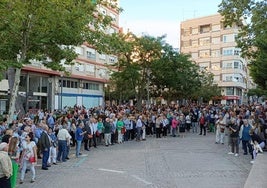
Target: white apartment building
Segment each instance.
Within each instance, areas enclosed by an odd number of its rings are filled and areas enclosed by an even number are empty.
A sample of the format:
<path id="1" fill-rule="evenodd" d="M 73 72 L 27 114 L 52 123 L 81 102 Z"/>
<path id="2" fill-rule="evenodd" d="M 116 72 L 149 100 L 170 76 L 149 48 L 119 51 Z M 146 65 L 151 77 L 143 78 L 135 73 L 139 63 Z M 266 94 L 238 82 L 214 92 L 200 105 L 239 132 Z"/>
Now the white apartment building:
<path id="1" fill-rule="evenodd" d="M 221 89 L 221 104 L 228 104 L 232 103 L 241 104 L 246 102 L 246 93 L 248 88 L 251 87 L 251 81 L 248 76 L 247 61 L 240 56 L 240 49 L 236 47 L 235 39 L 238 33 L 238 26 L 226 27 L 222 24 L 222 16 L 219 14 L 192 19 L 181 22 L 180 43 L 180 52 L 191 55 L 191 59 L 201 67 L 205 68 L 214 74 L 214 80 Z"/>
<path id="2" fill-rule="evenodd" d="M 72 107 L 75 105 L 84 106 L 87 108 L 104 105 L 105 99 L 105 95 L 104 88 L 109 78 L 109 72 L 108 65 L 112 64 L 117 61 L 117 57 L 112 55 L 102 54 L 98 53 L 97 50 L 84 43 L 84 45 L 75 48 L 78 56 L 74 61 L 75 65 L 71 66 L 67 66 L 63 64 L 70 75 L 63 75 L 62 73 L 48 69 L 39 62 L 33 62 L 30 64 L 23 67 L 22 70 L 19 91 L 19 95 L 22 96 L 22 102 L 26 111 L 29 110 L 45 109 L 52 110 L 58 109 L 62 110 L 65 106 Z M 0 115 L 8 109 L 9 91 L 7 78 L 0 81 Z M 113 21 L 111 27 L 105 32 L 110 33 L 119 32 L 119 12 L 113 9 L 106 7 L 99 7 L 101 13 L 112 17 Z"/>

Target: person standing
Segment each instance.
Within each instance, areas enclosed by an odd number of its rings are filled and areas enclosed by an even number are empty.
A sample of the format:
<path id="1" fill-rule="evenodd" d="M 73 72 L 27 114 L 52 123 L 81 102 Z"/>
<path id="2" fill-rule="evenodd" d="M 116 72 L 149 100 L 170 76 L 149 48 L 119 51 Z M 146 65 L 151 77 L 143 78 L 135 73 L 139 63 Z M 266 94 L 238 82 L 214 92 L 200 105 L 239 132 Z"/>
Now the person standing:
<path id="1" fill-rule="evenodd" d="M 122 120 L 122 117 L 118 117 L 118 120 L 116 126 L 118 133 L 118 142 L 119 144 L 123 142 L 123 136 L 121 132 L 122 128 L 123 128 L 124 124 Z"/>
<path id="2" fill-rule="evenodd" d="M 40 138 L 40 144 L 43 157 L 42 158 L 42 169 L 44 170 L 48 170 L 48 167 L 51 166 L 47 164 L 48 162 L 48 161 L 50 150 L 51 143 L 50 138 L 48 134 L 48 127 L 45 123 L 43 126 L 43 131 Z"/>
<path id="3" fill-rule="evenodd" d="M 242 142 L 242 147 L 244 151 L 244 155 L 247 155 L 248 154 L 248 150 L 249 148 L 249 153 L 252 153 L 252 147 L 250 143 L 249 142 L 251 139 L 251 137 L 249 133 L 252 128 L 252 126 L 248 124 L 248 123 L 247 119 L 244 119 L 243 122 L 243 124 L 240 128 L 239 136 Z"/>
<path id="4" fill-rule="evenodd" d="M 32 132 L 30 132 L 30 133 L 26 135 L 24 144 L 23 145 L 22 157 L 21 162 L 22 170 L 21 168 L 21 173 L 20 182 L 18 183 L 22 184 L 24 180 L 25 174 L 28 165 L 29 167 L 30 165 L 30 169 L 32 173 L 31 183 L 35 182 L 35 175 L 36 177 L 35 170 L 35 165 L 37 161 L 37 147 L 35 142 L 34 141 L 34 137 Z M 36 162 L 30 161 L 30 158 L 34 158 Z"/>
<path id="5" fill-rule="evenodd" d="M 199 118 L 199 113 L 197 109 L 192 109 L 191 112 L 192 116 L 191 119 L 192 117 L 191 123 L 192 121 L 192 131 L 193 133 L 197 133 L 198 122 Z"/>
<path id="6" fill-rule="evenodd" d="M 88 145 L 89 139 L 89 135 L 92 135 L 92 132 L 90 128 L 89 121 L 86 121 L 85 125 L 83 129 L 83 131 L 85 131 L 86 132 L 84 138 L 83 136 L 84 146 L 84 150 L 89 151 L 90 151 Z"/>
<path id="7" fill-rule="evenodd" d="M 18 171 L 19 166 L 18 163 L 19 165 L 19 160 L 20 154 L 18 144 L 19 142 L 18 137 L 11 137 L 10 141 L 9 142 L 8 151 L 8 155 L 10 156 L 12 163 L 12 165 L 13 173 L 10 179 L 11 183 L 11 187 L 14 188 L 16 187 L 16 183 Z"/>
<path id="8" fill-rule="evenodd" d="M 54 165 L 57 165 L 56 161 L 57 153 L 57 138 L 55 134 L 52 130 L 52 128 L 49 128 L 48 133 L 49 137 L 51 141 L 50 151 L 49 154 L 48 163 L 51 165 L 52 162 Z"/>
<path id="9" fill-rule="evenodd" d="M 143 124 L 142 121 L 142 116 L 139 116 L 139 117 L 136 123 L 137 135 L 136 141 L 140 141 L 141 139 L 141 132 Z"/>
<path id="10" fill-rule="evenodd" d="M 163 115 L 162 124 L 163 122 L 163 137 L 166 137 L 167 135 L 167 133 L 169 121 L 165 115 Z"/>
<path id="11" fill-rule="evenodd" d="M 235 156 L 238 156 L 239 154 L 239 145 L 238 141 L 239 137 L 239 126 L 237 124 L 235 119 L 231 119 L 229 123 L 229 129 L 230 135 L 229 140 L 229 144 L 231 148 L 231 151 L 227 154 L 235 154 Z"/>
<path id="12" fill-rule="evenodd" d="M 11 183 L 10 178 L 12 174 L 12 163 L 7 151 L 8 151 L 8 144 L 6 142 L 2 142 L 0 145 L 0 178 L 0 187 L 3 188 L 11 188 Z"/>
<path id="13" fill-rule="evenodd" d="M 163 126 L 162 123 L 162 119 L 160 115 L 158 115 L 158 118 L 157 116 L 155 125 L 156 129 L 156 138 L 161 138 L 161 133 L 162 131 L 161 130 Z"/>
<path id="14" fill-rule="evenodd" d="M 112 128 L 110 122 L 110 118 L 106 118 L 106 120 L 104 122 L 104 132 L 105 146 L 107 146 L 111 145 L 111 134 Z"/>
<path id="15" fill-rule="evenodd" d="M 172 130 L 172 136 L 175 137 L 176 137 L 176 132 L 178 124 L 179 123 L 177 119 L 177 115 L 175 114 L 174 113 L 171 124 Z"/>
<path id="16" fill-rule="evenodd" d="M 87 131 L 83 131 L 84 123 L 82 122 L 80 122 L 76 130 L 75 135 L 75 139 L 77 144 L 76 145 L 76 157 L 78 158 L 81 153 L 80 154 L 81 144 L 83 139 L 84 133 L 85 135 Z"/>
<path id="17" fill-rule="evenodd" d="M 57 136 L 58 140 L 58 150 L 57 161 L 61 161 L 62 159 L 62 162 L 66 162 L 67 156 L 67 151 L 68 143 L 70 143 L 71 136 L 68 131 L 67 129 L 67 125 L 62 125 L 62 127 L 59 131 Z"/>
<path id="18" fill-rule="evenodd" d="M 97 119 L 93 118 L 90 119 L 90 124 L 89 124 L 91 131 L 91 135 L 92 133 L 93 137 L 89 139 L 89 147 L 93 146 L 92 145 L 92 141 L 93 143 L 94 148 L 97 148 L 96 139 L 97 126 L 98 124 Z"/>
<path id="19" fill-rule="evenodd" d="M 218 143 L 224 144 L 225 132 L 225 126 L 226 126 L 222 115 L 221 114 L 219 118 L 216 122 L 216 139 L 215 144 L 219 144 Z"/>
<path id="20" fill-rule="evenodd" d="M 186 128 L 187 132 L 189 132 L 191 127 L 191 117 L 190 113 L 188 113 L 185 118 Z"/>
<path id="21" fill-rule="evenodd" d="M 202 135 L 202 131 L 204 136 L 206 135 L 206 128 L 207 122 L 205 116 L 205 112 L 203 112 L 202 111 L 201 116 L 199 120 L 200 130 L 200 134 L 198 135 Z"/>

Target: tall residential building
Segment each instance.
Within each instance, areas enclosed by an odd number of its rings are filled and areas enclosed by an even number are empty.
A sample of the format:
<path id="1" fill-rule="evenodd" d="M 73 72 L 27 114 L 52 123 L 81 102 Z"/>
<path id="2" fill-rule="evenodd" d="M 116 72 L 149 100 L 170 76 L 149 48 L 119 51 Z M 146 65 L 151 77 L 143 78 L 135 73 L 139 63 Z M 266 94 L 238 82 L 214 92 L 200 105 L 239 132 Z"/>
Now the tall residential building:
<path id="1" fill-rule="evenodd" d="M 72 66 L 63 65 L 70 74 L 67 76 L 59 72 L 48 69 L 40 62 L 32 61 L 31 64 L 27 65 L 22 68 L 21 78 L 19 88 L 19 94 L 21 97 L 24 108 L 27 112 L 30 108 L 34 110 L 41 109 L 55 110 L 57 109 L 62 110 L 65 106 L 72 107 L 75 105 L 82 106 L 82 105 L 88 108 L 99 106 L 104 104 L 105 100 L 105 95 L 104 88 L 109 79 L 109 65 L 117 61 L 117 57 L 112 55 L 105 54 L 101 54 L 94 48 L 85 42 L 84 44 L 75 48 L 78 56 L 74 61 L 76 63 Z M 119 12 L 110 7 L 98 6 L 100 12 L 105 15 L 109 15 L 113 20 L 110 28 L 105 31 L 109 33 L 119 32 Z M 7 110 L 9 101 L 9 90 L 7 76 L 5 79 L 0 81 L 0 115 Z"/>
<path id="2" fill-rule="evenodd" d="M 246 102 L 246 94 L 247 90 L 250 85 L 250 80 L 248 76 L 247 61 L 239 55 L 241 51 L 237 46 L 235 39 L 238 33 L 238 26 L 229 27 L 225 27 L 222 22 L 222 16 L 219 14 L 192 19 L 181 22 L 180 43 L 180 51 L 186 54 L 190 54 L 193 61 L 201 67 L 205 68 L 214 74 L 214 81 L 221 89 L 221 104 L 228 104 L 232 103 L 241 104 Z"/>

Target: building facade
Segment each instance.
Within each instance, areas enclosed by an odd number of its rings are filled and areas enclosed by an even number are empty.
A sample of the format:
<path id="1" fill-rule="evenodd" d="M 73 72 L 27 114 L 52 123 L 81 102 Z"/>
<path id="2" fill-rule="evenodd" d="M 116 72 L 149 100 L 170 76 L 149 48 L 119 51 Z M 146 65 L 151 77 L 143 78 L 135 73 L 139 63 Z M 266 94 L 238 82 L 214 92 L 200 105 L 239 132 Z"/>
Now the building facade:
<path id="1" fill-rule="evenodd" d="M 97 50 L 86 43 L 75 48 L 78 55 L 74 62 L 75 64 L 71 66 L 63 65 L 69 74 L 65 75 L 60 72 L 48 69 L 40 62 L 32 61 L 31 64 L 24 66 L 22 69 L 18 95 L 19 94 L 23 106 L 25 110 L 35 109 L 61 110 L 65 107 L 72 107 L 75 105 L 84 106 L 87 108 L 104 105 L 105 101 L 105 95 L 104 88 L 109 79 L 110 72 L 108 67 L 117 61 L 117 57 L 112 55 L 102 54 L 98 53 Z M 7 75 L 6 78 L 0 81 L 0 114 L 7 111 L 8 107 L 10 91 L 8 84 Z M 110 33 L 119 32 L 119 12 L 109 7 L 99 7 L 100 12 L 105 15 L 109 15 L 113 20 L 110 28 L 105 32 Z"/>
<path id="2" fill-rule="evenodd" d="M 180 37 L 180 52 L 191 55 L 191 59 L 201 67 L 206 69 L 214 74 L 214 80 L 221 89 L 221 104 L 227 104 L 234 103 L 239 104 L 246 103 L 247 99 L 246 94 L 248 88 L 252 86 L 252 82 L 248 75 L 247 61 L 241 57 L 241 50 L 235 46 L 237 46 L 235 39 L 239 31 L 238 26 L 228 27 L 224 27 L 222 20 L 222 16 L 219 14 L 182 21 L 180 27 L 181 28 Z"/>

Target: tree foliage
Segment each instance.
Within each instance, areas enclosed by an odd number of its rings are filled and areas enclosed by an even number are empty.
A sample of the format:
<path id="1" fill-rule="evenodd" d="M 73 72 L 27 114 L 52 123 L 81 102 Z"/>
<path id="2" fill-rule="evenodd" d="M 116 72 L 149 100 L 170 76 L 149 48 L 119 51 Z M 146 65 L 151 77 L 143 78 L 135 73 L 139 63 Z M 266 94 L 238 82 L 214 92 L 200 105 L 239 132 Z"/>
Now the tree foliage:
<path id="1" fill-rule="evenodd" d="M 257 85 L 261 88 L 265 90 L 267 89 L 267 61 L 266 57 L 267 51 L 267 32 L 266 34 L 267 26 L 267 0 L 244 0 L 240 1 L 232 0 L 223 0 L 219 6 L 219 11 L 224 17 L 224 24 L 230 26 L 235 24 L 241 27 L 237 42 L 242 51 L 242 55 L 250 60 L 250 74 Z M 242 23 L 247 22 L 246 25 Z"/>
<path id="2" fill-rule="evenodd" d="M 10 85 L 12 91 L 9 110 L 11 118 L 14 105 L 17 95 L 21 68 L 25 65 L 30 63 L 30 60 L 37 60 L 45 66 L 54 70 L 65 71 L 64 66 L 62 66 L 62 61 L 65 64 L 72 64 L 77 55 L 73 46 L 77 46 L 87 42 L 93 46 L 97 44 L 98 48 L 103 44 L 105 36 L 105 29 L 111 22 L 112 18 L 103 14 L 98 11 L 97 7 L 101 5 L 117 8 L 112 5 L 117 1 L 110 0 L 110 4 L 103 0 L 96 1 L 88 0 L 67 0 L 63 1 L 53 0 L 44 1 L 38 0 L 4 0 L 0 2 L 0 63 L 0 71 L 4 71 L 8 68 L 16 68 L 15 75 L 8 75 L 15 78 L 15 82 Z"/>
<path id="3" fill-rule="evenodd" d="M 120 34 L 115 36 L 118 43 L 112 43 L 120 46 L 116 46 L 116 52 L 119 58 L 117 63 L 115 65 L 119 71 L 112 74 L 112 79 L 116 85 L 117 95 L 122 99 L 136 99 L 139 106 L 143 100 L 147 101 L 150 97 L 150 96 L 154 98 L 161 97 L 168 100 L 187 99 L 194 99 L 198 96 L 202 96 L 208 101 L 213 96 L 219 95 L 217 91 L 219 91 L 217 86 L 213 85 L 213 75 L 201 71 L 200 67 L 191 61 L 189 55 L 181 54 L 176 51 L 168 44 L 164 42 L 164 36 L 156 38 L 149 36 L 136 37 L 133 33 L 128 33 L 126 34 Z"/>

